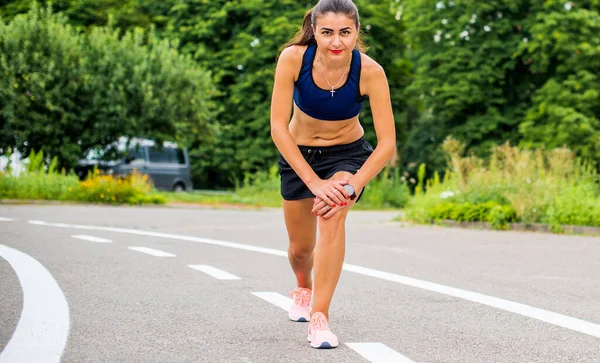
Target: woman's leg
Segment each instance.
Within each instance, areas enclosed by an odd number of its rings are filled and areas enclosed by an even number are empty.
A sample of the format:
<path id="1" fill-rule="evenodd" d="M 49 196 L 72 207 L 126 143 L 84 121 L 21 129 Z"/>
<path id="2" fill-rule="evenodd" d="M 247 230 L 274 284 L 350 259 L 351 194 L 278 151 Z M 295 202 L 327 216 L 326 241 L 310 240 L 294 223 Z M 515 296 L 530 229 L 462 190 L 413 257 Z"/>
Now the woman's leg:
<path id="1" fill-rule="evenodd" d="M 314 297 L 311 315 L 317 312 L 323 313 L 327 319 L 332 298 L 340 276 L 345 254 L 345 223 L 348 212 L 354 203 L 348 200 L 348 205 L 328 219 L 319 218 L 318 224 L 319 230 L 319 236 L 317 241 L 314 259 Z M 331 177 L 330 180 L 347 180 L 352 174 L 348 172 L 338 172 Z"/>
<path id="2" fill-rule="evenodd" d="M 316 217 L 311 214 L 313 202 L 312 198 L 293 201 L 283 201 L 283 211 L 289 239 L 288 256 L 290 264 L 297 280 L 297 286 L 303 288 L 312 289 L 312 279 L 313 257 L 316 240 L 316 230 L 317 226 Z"/>

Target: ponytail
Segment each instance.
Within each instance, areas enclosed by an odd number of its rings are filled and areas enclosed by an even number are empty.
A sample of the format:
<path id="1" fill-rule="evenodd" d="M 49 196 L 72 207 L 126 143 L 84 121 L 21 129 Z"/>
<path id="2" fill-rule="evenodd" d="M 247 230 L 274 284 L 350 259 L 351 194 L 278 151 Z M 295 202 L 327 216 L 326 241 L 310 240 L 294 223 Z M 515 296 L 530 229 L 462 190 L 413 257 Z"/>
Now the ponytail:
<path id="1" fill-rule="evenodd" d="M 302 28 L 296 33 L 294 37 L 283 46 L 282 49 L 295 45 L 309 45 L 316 44 L 315 36 L 314 35 L 312 17 L 314 8 L 307 11 L 304 17 Z"/>

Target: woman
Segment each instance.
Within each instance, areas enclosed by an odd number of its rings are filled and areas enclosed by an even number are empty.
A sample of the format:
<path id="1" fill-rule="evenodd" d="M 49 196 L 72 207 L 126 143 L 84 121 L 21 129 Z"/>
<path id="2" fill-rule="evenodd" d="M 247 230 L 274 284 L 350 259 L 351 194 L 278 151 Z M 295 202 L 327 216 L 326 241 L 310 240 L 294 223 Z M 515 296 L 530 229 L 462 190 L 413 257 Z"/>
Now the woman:
<path id="1" fill-rule="evenodd" d="M 320 0 L 316 6 L 305 15 L 302 29 L 280 54 L 276 68 L 271 109 L 271 135 L 281 155 L 279 162 L 284 215 L 289 238 L 288 257 L 297 280 L 297 288 L 291 292 L 293 300 L 289 315 L 293 321 L 309 321 L 308 338 L 313 348 L 332 348 L 338 346 L 338 339 L 331 331 L 328 324 L 330 303 L 341 272 L 345 251 L 345 221 L 348 213 L 369 181 L 375 177 L 395 154 L 395 128 L 387 80 L 383 68 L 362 52 L 363 47 L 359 37 L 360 26 L 358 10 L 352 0 Z M 378 144 L 374 150 L 363 137 L 364 131 L 358 119 L 365 97 L 369 97 Z M 314 287 L 311 275 L 314 263 Z M 317 224 L 319 231 L 318 241 L 316 237 Z M 313 297 L 312 311 L 309 305 Z"/>

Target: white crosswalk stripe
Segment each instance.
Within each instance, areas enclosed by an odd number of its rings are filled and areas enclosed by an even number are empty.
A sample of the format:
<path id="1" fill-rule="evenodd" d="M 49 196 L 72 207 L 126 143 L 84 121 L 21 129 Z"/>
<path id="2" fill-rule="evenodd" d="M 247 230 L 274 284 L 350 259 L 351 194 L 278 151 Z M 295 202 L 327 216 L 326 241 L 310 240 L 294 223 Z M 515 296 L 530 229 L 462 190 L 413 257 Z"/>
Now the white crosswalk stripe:
<path id="1" fill-rule="evenodd" d="M 289 311 L 289 308 L 292 302 L 292 299 L 278 293 L 274 292 L 252 292 L 252 294 L 272 304 L 281 308 L 286 311 Z"/>
<path id="2" fill-rule="evenodd" d="M 129 246 L 128 249 L 143 253 L 157 257 L 176 257 L 176 255 L 170 253 L 155 249 L 145 247 L 141 247 Z"/>
<path id="3" fill-rule="evenodd" d="M 241 278 L 227 272 L 210 266 L 204 265 L 188 265 L 188 267 L 205 273 L 211 276 L 220 280 L 240 280 Z"/>
<path id="4" fill-rule="evenodd" d="M 372 363 L 412 363 L 414 362 L 384 344 L 376 342 L 370 343 L 347 343 L 345 344 Z"/>
<path id="5" fill-rule="evenodd" d="M 111 240 L 97 237 L 84 235 L 72 235 L 73 238 L 84 240 L 92 242 L 101 243 L 112 243 L 112 241 Z"/>

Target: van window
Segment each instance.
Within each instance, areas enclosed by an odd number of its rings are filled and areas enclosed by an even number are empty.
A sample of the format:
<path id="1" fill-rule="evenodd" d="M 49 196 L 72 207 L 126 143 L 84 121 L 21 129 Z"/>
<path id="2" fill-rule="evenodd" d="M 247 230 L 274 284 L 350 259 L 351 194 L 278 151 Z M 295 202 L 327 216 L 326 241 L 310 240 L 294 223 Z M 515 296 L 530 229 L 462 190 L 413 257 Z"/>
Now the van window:
<path id="1" fill-rule="evenodd" d="M 135 147 L 131 149 L 130 149 L 128 153 L 129 156 L 132 157 L 131 164 L 141 164 L 145 163 L 145 158 L 146 160 L 145 153 L 145 149 L 142 147 Z"/>
<path id="2" fill-rule="evenodd" d="M 181 149 L 168 148 L 164 148 L 161 150 L 155 147 L 149 147 L 149 158 L 150 162 L 159 163 L 184 164 L 185 164 L 185 160 L 183 150 Z"/>
<path id="3" fill-rule="evenodd" d="M 177 163 L 180 164 L 185 164 L 185 160 L 184 153 L 182 149 L 177 149 Z"/>

